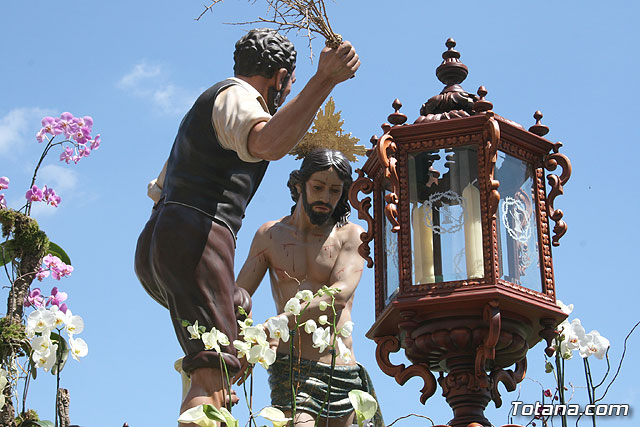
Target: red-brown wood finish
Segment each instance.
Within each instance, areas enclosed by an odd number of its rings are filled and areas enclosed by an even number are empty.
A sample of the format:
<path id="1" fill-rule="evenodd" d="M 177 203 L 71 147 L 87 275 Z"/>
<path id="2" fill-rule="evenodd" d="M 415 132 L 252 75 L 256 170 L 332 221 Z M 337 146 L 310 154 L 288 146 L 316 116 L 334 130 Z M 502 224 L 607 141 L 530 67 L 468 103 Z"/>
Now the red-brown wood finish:
<path id="1" fill-rule="evenodd" d="M 501 382 L 511 392 L 525 376 L 527 351 L 543 337 L 547 342 L 546 352 L 550 354 L 554 328 L 566 316 L 556 304 L 551 246 L 556 246 L 567 230 L 562 211 L 553 204 L 571 175 L 571 165 L 567 157 L 559 153 L 560 143 L 553 143 L 544 138 L 549 129 L 540 123 L 542 115 L 538 110 L 534 116 L 536 123 L 528 129 L 493 112 L 493 104 L 486 100 L 487 90 L 480 86 L 477 96 L 464 91 L 460 85 L 469 71 L 461 62 L 453 40 L 449 39 L 437 76 L 445 85 L 443 91 L 424 104 L 414 124 L 405 124 L 407 116 L 399 111 L 403 104 L 397 99 L 393 101 L 389 122 L 382 125 L 383 136 L 371 138 L 373 145 L 349 195 L 350 201 L 367 225 L 359 251 L 370 267 L 375 265 L 375 293 L 376 321 L 366 335 L 377 342 L 376 356 L 380 368 L 403 386 L 410 377 L 418 376 L 425 382 L 419 396 L 422 404 L 436 392 L 436 379 L 454 413 L 450 427 L 490 426 L 482 412 L 490 400 L 500 407 L 502 400 L 497 387 Z M 414 153 L 470 145 L 475 146 L 478 154 L 478 176 L 482 222 L 484 273 L 483 278 L 414 285 L 412 281 L 412 254 L 408 164 L 409 154 Z M 498 150 L 506 153 L 531 165 L 533 172 L 533 200 L 537 222 L 537 239 L 541 284 L 541 290 L 530 289 L 500 278 L 499 241 L 496 212 L 500 199 L 500 184 L 494 176 Z M 399 290 L 387 304 L 387 274 L 384 241 L 385 220 L 389 223 L 398 240 L 398 270 Z M 392 365 L 389 355 L 402 349 L 413 365 Z M 547 177 L 550 188 L 548 197 L 545 182 L 545 170 L 554 171 L 558 165 L 563 169 L 559 176 L 550 173 Z M 373 206 L 370 196 L 358 199 L 359 192 L 373 195 Z M 549 219 L 554 220 L 553 237 L 550 232 Z M 369 246 L 374 240 L 373 259 Z"/>

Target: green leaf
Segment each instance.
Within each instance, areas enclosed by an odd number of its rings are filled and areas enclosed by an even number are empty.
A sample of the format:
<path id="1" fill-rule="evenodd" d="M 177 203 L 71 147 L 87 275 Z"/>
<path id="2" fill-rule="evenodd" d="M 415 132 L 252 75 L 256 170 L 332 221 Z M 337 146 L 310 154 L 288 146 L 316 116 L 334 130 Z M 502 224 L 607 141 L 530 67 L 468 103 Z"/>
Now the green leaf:
<path id="1" fill-rule="evenodd" d="M 219 409 L 216 408 L 212 405 L 208 404 L 204 404 L 203 407 L 203 411 L 208 418 L 219 422 L 225 422 L 225 420 L 224 416 Z"/>
<path id="2" fill-rule="evenodd" d="M 55 375 L 63 369 L 68 359 L 69 353 L 69 348 L 67 343 L 65 339 L 61 336 L 55 332 L 51 332 L 51 340 L 58 344 L 57 355 L 56 361 L 51 369 L 51 374 Z"/>
<path id="3" fill-rule="evenodd" d="M 191 325 L 190 322 L 189 322 L 186 320 L 182 320 L 181 322 L 183 327 L 186 327 Z"/>
<path id="4" fill-rule="evenodd" d="M 66 252 L 58 245 L 53 242 L 50 241 L 49 244 L 48 248 L 48 252 L 55 256 L 57 256 L 63 262 L 68 265 L 71 265 L 71 261 L 70 258 Z"/>
<path id="5" fill-rule="evenodd" d="M 3 266 L 8 263 L 12 261 L 15 257 L 15 251 L 13 247 L 14 240 L 9 240 L 0 244 L 0 266 Z"/>

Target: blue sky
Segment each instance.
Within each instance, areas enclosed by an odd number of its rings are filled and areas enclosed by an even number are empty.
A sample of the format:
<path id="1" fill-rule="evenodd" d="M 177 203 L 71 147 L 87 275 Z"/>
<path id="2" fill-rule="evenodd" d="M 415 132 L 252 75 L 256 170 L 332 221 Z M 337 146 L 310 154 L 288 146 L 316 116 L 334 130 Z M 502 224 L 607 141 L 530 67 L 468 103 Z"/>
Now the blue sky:
<path id="1" fill-rule="evenodd" d="M 51 155 L 41 171 L 38 183 L 51 185 L 63 196 L 60 208 L 33 211 L 43 229 L 70 254 L 76 272 L 62 282 L 42 282 L 45 292 L 55 285 L 69 293 L 69 307 L 86 320 L 82 337 L 89 343 L 89 355 L 79 363 L 71 361 L 62 373 L 62 385 L 71 391 L 71 421 L 88 427 L 176 425 L 181 383 L 172 363 L 181 354 L 166 311 L 145 294 L 132 269 L 136 238 L 150 214 L 151 202 L 145 197 L 146 183 L 158 173 L 169 151 L 182 116 L 202 89 L 232 74 L 232 46 L 248 27 L 228 26 L 224 22 L 252 20 L 263 11 L 260 1 L 226 0 L 196 23 L 203 6 L 201 1 L 36 1 L 3 3 L 0 24 L 0 176 L 11 177 L 11 188 L 4 192 L 11 206 L 20 206 L 41 147 L 34 139 L 43 115 L 67 112 L 94 117 L 94 132 L 102 134 L 102 147 L 77 165 L 67 166 Z M 640 239 L 637 223 L 640 193 L 636 185 L 639 131 L 637 126 L 638 56 L 637 5 L 627 2 L 469 2 L 452 3 L 405 0 L 394 2 L 344 0 L 329 4 L 332 26 L 355 45 L 363 63 L 355 78 L 339 86 L 332 94 L 348 129 L 366 145 L 392 111 L 391 102 L 398 97 L 410 121 L 416 120 L 420 105 L 443 88 L 434 76 L 448 37 L 455 38 L 470 75 L 462 86 L 471 93 L 484 84 L 498 114 L 530 127 L 534 110 L 542 110 L 551 141 L 562 141 L 573 166 L 573 175 L 556 205 L 564 211 L 569 230 L 553 253 L 558 298 L 576 306 L 571 318 L 579 317 L 587 330 L 596 329 L 611 340 L 611 360 L 619 361 L 626 332 L 638 321 L 637 243 Z M 372 373 L 387 423 L 410 412 L 429 416 L 439 425 L 452 416 L 439 391 L 423 407 L 418 401 L 421 382 L 414 378 L 401 388 L 375 364 L 374 344 L 363 336 L 373 322 L 373 271 L 364 272 L 354 308 L 356 356 Z M 235 270 L 240 269 L 257 226 L 288 213 L 291 203 L 286 186 L 287 174 L 299 165 L 292 157 L 273 163 L 251 205 L 239 236 Z M 635 377 L 640 352 L 639 337 L 631 338 L 622 373 L 606 397 L 607 402 L 640 404 Z M 541 344 L 529 351 L 528 378 L 523 382 L 522 397 L 534 401 L 539 395 L 538 381 L 552 388 L 552 379 L 543 369 Z M 42 373 L 31 387 L 28 404 L 47 418 L 53 418 L 54 376 Z M 314 71 L 305 38 L 289 33 L 299 52 L 295 95 Z M 274 313 L 266 281 L 255 296 L 254 318 L 263 319 Z M 257 410 L 269 403 L 265 375 L 258 370 L 254 403 Z M 512 394 L 502 396 L 506 405 L 497 412 L 490 403 L 487 415 L 497 425 L 505 424 Z M 569 361 L 571 382 L 584 385 L 580 359 Z M 633 425 L 635 416 L 598 422 L 603 425 Z M 577 388 L 574 400 L 585 403 L 586 390 Z M 594 370 L 601 372 L 605 362 L 593 362 Z M 323 46 L 319 39 L 312 44 L 316 52 Z M 7 288 L 1 288 L 0 299 L 6 299 Z M 235 412 L 244 421 L 246 410 Z"/>

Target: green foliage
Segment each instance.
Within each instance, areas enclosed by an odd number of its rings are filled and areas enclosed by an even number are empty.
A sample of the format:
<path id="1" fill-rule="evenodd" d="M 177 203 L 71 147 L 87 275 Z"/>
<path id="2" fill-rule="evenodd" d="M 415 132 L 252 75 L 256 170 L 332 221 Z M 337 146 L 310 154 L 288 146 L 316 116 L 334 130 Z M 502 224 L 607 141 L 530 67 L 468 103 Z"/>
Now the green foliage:
<path id="1" fill-rule="evenodd" d="M 4 265 L 13 261 L 16 257 L 16 251 L 14 247 L 14 240 L 9 240 L 0 244 L 0 266 L 4 266 Z"/>
<path id="2" fill-rule="evenodd" d="M 25 327 L 23 323 L 13 323 L 10 318 L 6 317 L 0 319 L 0 360 L 7 361 L 10 355 L 18 352 L 19 357 L 30 353 L 30 349 L 26 338 Z"/>
<path id="3" fill-rule="evenodd" d="M 52 341 L 58 345 L 57 350 L 57 356 L 55 364 L 51 367 L 51 374 L 55 375 L 63 369 L 68 359 L 69 354 L 69 350 L 68 345 L 65 339 L 61 336 L 55 332 L 51 332 L 50 337 Z"/>
<path id="4" fill-rule="evenodd" d="M 49 241 L 48 248 L 46 252 L 58 257 L 63 262 L 68 265 L 71 265 L 71 261 L 70 258 L 66 252 L 58 245 L 53 242 Z"/>
<path id="5" fill-rule="evenodd" d="M 40 426 L 43 424 L 37 424 L 40 420 L 38 415 L 35 410 L 31 409 L 17 416 L 15 420 L 18 427 Z"/>
<path id="6" fill-rule="evenodd" d="M 32 218 L 26 215 L 11 209 L 0 209 L 0 223 L 2 226 L 2 236 L 6 238 L 13 234 L 13 239 L 10 247 L 13 253 L 13 258 L 21 258 L 28 257 L 41 259 L 49 246 L 49 241 L 47 236 L 39 227 L 36 221 Z"/>

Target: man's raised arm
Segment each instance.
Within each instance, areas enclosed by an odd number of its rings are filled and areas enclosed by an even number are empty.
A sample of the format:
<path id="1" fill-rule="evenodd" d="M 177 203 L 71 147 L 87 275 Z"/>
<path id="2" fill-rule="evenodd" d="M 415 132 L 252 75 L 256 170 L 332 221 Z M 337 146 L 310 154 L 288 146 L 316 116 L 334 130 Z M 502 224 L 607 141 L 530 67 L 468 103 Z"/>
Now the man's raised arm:
<path id="1" fill-rule="evenodd" d="M 248 151 L 254 157 L 266 160 L 278 160 L 288 153 L 301 139 L 306 133 L 322 103 L 336 85 L 352 77 L 360 66 L 359 58 L 352 45 L 348 42 L 344 42 L 336 49 L 325 48 L 320 54 L 317 71 L 300 93 L 294 99 L 287 103 L 267 122 L 262 122 L 255 125 L 250 132 L 248 138 Z"/>

